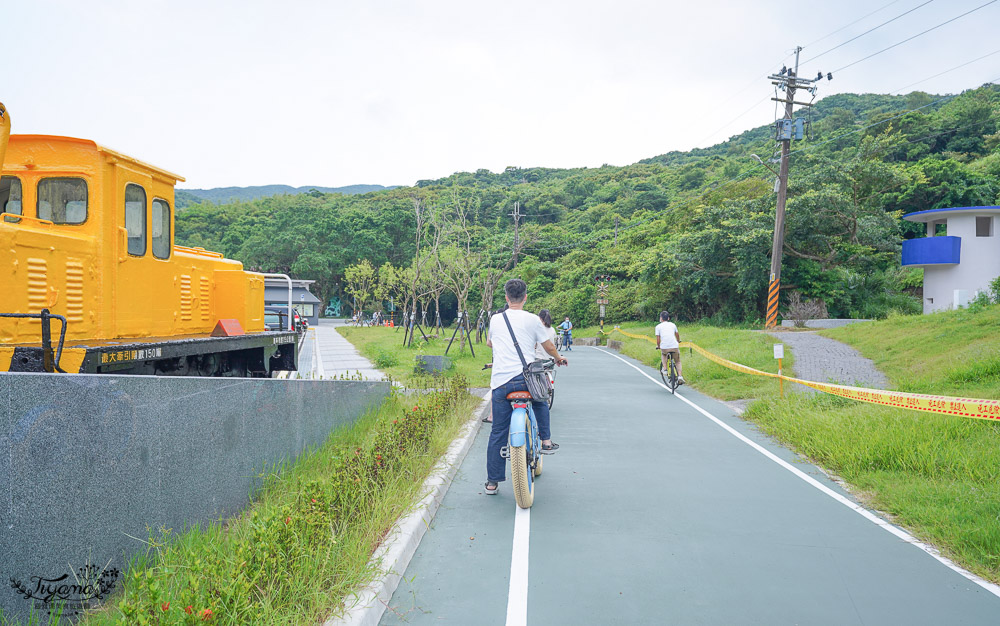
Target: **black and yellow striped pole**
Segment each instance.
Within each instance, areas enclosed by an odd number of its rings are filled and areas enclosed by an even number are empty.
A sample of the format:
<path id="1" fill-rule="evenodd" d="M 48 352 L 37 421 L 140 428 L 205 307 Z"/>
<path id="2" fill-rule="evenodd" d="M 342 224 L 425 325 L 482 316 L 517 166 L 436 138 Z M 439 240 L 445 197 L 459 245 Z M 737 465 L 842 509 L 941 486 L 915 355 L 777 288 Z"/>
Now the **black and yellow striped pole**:
<path id="1" fill-rule="evenodd" d="M 766 328 L 774 328 L 776 324 L 778 308 L 778 300 L 780 288 L 780 280 L 775 278 L 775 274 L 772 273 L 768 288 L 768 294 L 766 312 Z"/>

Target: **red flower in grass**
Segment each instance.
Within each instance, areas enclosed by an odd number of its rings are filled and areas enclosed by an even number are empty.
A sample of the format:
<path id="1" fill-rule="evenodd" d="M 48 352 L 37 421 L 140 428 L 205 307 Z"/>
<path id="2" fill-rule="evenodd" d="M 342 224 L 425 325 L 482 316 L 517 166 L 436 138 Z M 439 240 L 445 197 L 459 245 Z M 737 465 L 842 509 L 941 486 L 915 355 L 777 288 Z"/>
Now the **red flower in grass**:
<path id="1" fill-rule="evenodd" d="M 398 418 L 397 420 L 393 420 L 393 424 L 397 424 L 398 422 Z"/>
<path id="2" fill-rule="evenodd" d="M 169 602 L 164 602 L 166 603 L 161 604 L 161 609 L 164 613 L 165 612 L 169 610 L 170 604 Z"/>
<path id="3" fill-rule="evenodd" d="M 189 605 L 184 609 L 186 613 L 191 614 L 193 614 L 193 609 L 192 605 Z"/>
<path id="4" fill-rule="evenodd" d="M 207 621 L 212 619 L 213 615 L 213 613 L 211 609 L 205 608 L 201 613 L 202 620 L 203 620 Z"/>
<path id="5" fill-rule="evenodd" d="M 291 517 L 289 516 L 290 517 L 286 517 L 285 522 L 286 525 L 290 524 L 291 520 Z"/>
<path id="6" fill-rule="evenodd" d="M 382 456 L 380 455 L 378 455 L 376 456 L 377 460 L 381 460 L 382 458 Z"/>
<path id="7" fill-rule="evenodd" d="M 317 501 L 314 497 L 313 499 L 311 499 L 312 504 L 313 503 L 317 503 Z"/>

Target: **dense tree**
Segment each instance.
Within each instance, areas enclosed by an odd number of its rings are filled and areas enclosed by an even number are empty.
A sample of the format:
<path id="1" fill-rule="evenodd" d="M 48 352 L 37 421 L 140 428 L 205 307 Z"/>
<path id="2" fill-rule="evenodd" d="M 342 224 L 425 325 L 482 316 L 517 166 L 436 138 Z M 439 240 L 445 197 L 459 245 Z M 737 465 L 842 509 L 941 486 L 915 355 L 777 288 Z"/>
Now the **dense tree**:
<path id="1" fill-rule="evenodd" d="M 418 182 L 416 186 L 356 195 L 314 193 L 273 197 L 224 205 L 198 204 L 177 212 L 177 242 L 218 250 L 253 269 L 287 272 L 296 277 L 314 279 L 321 298 L 341 295 L 348 268 L 365 259 L 371 268 L 388 267 L 405 274 L 405 302 L 419 301 L 424 311 L 434 302 L 447 319 L 472 303 L 488 310 L 503 302 L 496 286 L 514 275 L 527 280 L 533 308 L 550 308 L 556 316 L 568 314 L 584 324 L 596 321 L 595 275 L 614 276 L 608 314 L 612 319 L 649 318 L 666 307 L 683 319 L 710 317 L 720 321 L 747 321 L 762 317 L 774 220 L 774 174 L 749 156 L 757 153 L 766 161 L 776 146 L 769 125 L 749 130 L 710 148 L 668 153 L 622 167 L 563 169 L 509 167 L 497 174 L 484 169 Z M 903 96 L 838 94 L 819 101 L 811 111 L 799 113 L 810 121 L 807 139 L 793 143 L 782 283 L 808 299 L 823 298 L 831 315 L 882 316 L 892 309 L 917 311 L 913 273 L 899 270 L 900 239 L 921 235 L 921 229 L 900 217 L 907 212 L 945 207 L 996 204 L 1000 197 L 1000 88 L 988 85 L 950 98 L 916 92 Z M 511 211 L 516 201 L 524 218 L 520 225 L 516 266 Z"/>

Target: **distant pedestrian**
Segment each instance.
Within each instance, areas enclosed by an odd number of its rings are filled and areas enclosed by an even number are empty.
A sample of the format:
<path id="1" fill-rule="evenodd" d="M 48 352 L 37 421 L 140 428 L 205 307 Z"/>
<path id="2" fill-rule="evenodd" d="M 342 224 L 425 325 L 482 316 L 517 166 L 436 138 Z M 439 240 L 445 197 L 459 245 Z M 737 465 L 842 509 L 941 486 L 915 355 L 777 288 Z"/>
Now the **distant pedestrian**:
<path id="1" fill-rule="evenodd" d="M 563 340 L 566 351 L 571 351 L 572 339 L 572 331 L 573 325 L 567 315 L 563 322 L 558 326 L 564 338 Z"/>

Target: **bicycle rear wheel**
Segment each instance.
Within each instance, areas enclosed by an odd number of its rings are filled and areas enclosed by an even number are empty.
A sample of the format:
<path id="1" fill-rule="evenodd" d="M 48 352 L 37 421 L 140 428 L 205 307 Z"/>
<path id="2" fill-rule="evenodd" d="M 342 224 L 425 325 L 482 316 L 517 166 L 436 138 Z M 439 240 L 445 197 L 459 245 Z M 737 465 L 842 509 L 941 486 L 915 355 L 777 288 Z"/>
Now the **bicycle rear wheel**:
<path id="1" fill-rule="evenodd" d="M 678 386 L 678 378 L 675 361 L 671 358 L 669 361 L 668 386 L 672 394 L 675 394 L 676 390 Z"/>
<path id="2" fill-rule="evenodd" d="M 530 464 L 532 452 L 528 442 L 524 446 L 509 447 L 510 455 L 513 491 L 517 505 L 524 509 L 530 508 L 533 502 L 533 471 Z M 526 432 L 530 435 L 531 431 L 530 417 L 525 412 L 524 417 L 526 421 Z"/>

